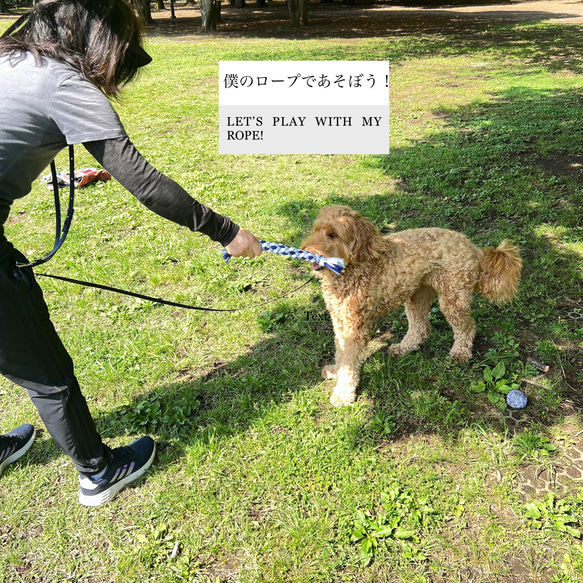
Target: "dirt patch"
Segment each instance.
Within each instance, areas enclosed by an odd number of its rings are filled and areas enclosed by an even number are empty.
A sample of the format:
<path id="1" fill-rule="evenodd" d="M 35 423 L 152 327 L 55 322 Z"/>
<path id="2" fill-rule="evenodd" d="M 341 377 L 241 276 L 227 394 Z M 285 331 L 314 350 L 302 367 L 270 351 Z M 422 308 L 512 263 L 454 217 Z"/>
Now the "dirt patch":
<path id="1" fill-rule="evenodd" d="M 538 166 L 542 168 L 545 172 L 559 176 L 569 176 L 579 178 L 583 177 L 583 155 L 569 155 L 558 153 L 552 153 L 544 157 L 538 158 L 535 162 Z"/>
<path id="2" fill-rule="evenodd" d="M 308 15 L 309 25 L 295 29 L 291 26 L 286 2 L 271 2 L 263 9 L 249 3 L 246 8 L 238 9 L 222 4 L 222 22 L 214 36 L 261 38 L 328 38 L 345 39 L 417 33 L 434 34 L 480 28 L 493 23 L 514 22 L 527 22 L 547 20 L 564 24 L 583 24 L 583 3 L 579 0 L 568 0 L 542 1 L 465 6 L 399 6 L 394 3 L 378 2 L 360 2 L 354 6 L 347 6 L 340 2 L 328 3 L 315 2 L 310 4 Z M 196 8 L 179 7 L 175 10 L 176 18 L 171 18 L 169 9 L 153 11 L 154 24 L 148 27 L 148 34 L 152 36 L 184 37 L 189 39 L 209 37 L 200 33 L 200 10 Z"/>
<path id="3" fill-rule="evenodd" d="M 435 0 L 419 1 L 417 6 L 414 0 L 400 2 L 357 0 L 357 5 L 349 6 L 340 1 L 331 2 L 311 1 L 308 13 L 309 25 L 295 29 L 291 26 L 288 9 L 285 0 L 270 1 L 264 9 L 257 7 L 254 0 L 248 0 L 247 8 L 238 9 L 222 3 L 222 22 L 214 36 L 261 38 L 328 38 L 347 39 L 400 34 L 407 35 L 413 32 L 428 34 L 455 31 L 465 32 L 494 23 L 529 22 L 547 20 L 564 24 L 583 24 L 583 0 L 537 0 L 529 2 L 500 2 L 482 3 L 478 0 L 469 5 L 447 4 L 436 6 Z M 183 37 L 189 40 L 210 38 L 200 34 L 200 8 L 180 5 L 175 8 L 176 18 L 171 18 L 170 9 L 152 11 L 154 23 L 146 28 L 149 36 Z M 9 14 L 0 14 L 0 20 L 15 20 L 22 11 L 14 11 Z"/>

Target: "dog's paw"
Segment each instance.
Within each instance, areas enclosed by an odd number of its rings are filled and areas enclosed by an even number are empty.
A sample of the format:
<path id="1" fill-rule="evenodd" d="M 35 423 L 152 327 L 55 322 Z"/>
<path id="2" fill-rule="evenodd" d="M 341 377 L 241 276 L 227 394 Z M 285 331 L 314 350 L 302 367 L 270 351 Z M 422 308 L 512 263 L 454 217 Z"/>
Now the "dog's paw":
<path id="1" fill-rule="evenodd" d="M 403 348 L 402 344 L 394 344 L 389 347 L 389 353 L 394 357 L 399 357 L 404 355 L 411 351 L 408 350 Z"/>
<path id="2" fill-rule="evenodd" d="M 330 365 L 326 366 L 322 369 L 322 377 L 325 379 L 333 379 L 337 378 L 337 370 L 336 366 Z"/>
<path id="3" fill-rule="evenodd" d="M 450 356 L 452 360 L 455 364 L 461 364 L 466 362 L 471 359 L 472 354 L 471 350 L 467 349 L 455 350 L 453 348 L 450 352 Z"/>
<path id="4" fill-rule="evenodd" d="M 347 398 L 339 395 L 335 393 L 333 393 L 330 398 L 330 402 L 333 406 L 338 407 L 346 406 L 350 405 L 354 402 L 354 398 Z"/>

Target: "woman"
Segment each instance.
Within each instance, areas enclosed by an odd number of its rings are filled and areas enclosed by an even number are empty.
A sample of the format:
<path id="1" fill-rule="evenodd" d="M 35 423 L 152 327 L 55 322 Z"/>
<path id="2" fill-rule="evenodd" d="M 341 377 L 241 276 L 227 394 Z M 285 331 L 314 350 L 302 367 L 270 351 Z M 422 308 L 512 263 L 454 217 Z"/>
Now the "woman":
<path id="1" fill-rule="evenodd" d="M 4 227 L 13 201 L 29 193 L 33 182 L 58 152 L 68 145 L 82 143 L 105 169 L 146 206 L 161 216 L 221 243 L 232 256 L 253 257 L 261 254 L 260 244 L 252 234 L 191 198 L 179 185 L 150 166 L 133 146 L 108 98 L 117 97 L 122 86 L 135 77 L 139 67 L 152 60 L 142 48 L 139 22 L 125 0 L 39 0 L 30 14 L 27 23 L 13 35 L 0 39 L 0 372 L 11 381 L 26 388 L 51 436 L 72 459 L 79 473 L 80 488 L 79 500 L 83 505 L 96 506 L 113 498 L 123 487 L 143 474 L 153 461 L 156 443 L 146 435 L 127 447 L 111 449 L 102 442 L 76 379 L 72 361 L 52 325 L 41 291 L 30 268 L 17 267 L 28 262 L 4 236 Z M 34 440 L 35 428 L 28 424 L 0 437 L 0 472 L 27 452 Z"/>

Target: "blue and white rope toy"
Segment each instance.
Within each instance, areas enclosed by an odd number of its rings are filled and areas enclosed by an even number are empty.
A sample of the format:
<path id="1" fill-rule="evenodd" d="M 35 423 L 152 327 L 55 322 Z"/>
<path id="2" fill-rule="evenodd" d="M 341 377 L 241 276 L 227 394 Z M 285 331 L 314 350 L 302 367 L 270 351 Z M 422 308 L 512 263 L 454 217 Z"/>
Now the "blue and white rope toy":
<path id="1" fill-rule="evenodd" d="M 300 259 L 314 263 L 324 268 L 327 268 L 337 274 L 343 273 L 345 267 L 343 258 L 331 257 L 333 258 L 326 257 L 281 244 L 260 240 L 259 242 L 263 250 L 269 252 L 296 259 Z M 230 260 L 231 256 L 224 248 L 222 254 L 226 264 Z"/>

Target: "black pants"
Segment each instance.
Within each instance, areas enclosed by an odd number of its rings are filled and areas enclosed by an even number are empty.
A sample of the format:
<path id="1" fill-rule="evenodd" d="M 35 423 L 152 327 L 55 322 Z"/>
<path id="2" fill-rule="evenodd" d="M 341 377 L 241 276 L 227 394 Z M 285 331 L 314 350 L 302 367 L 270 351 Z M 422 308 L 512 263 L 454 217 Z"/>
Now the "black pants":
<path id="1" fill-rule="evenodd" d="M 78 471 L 88 475 L 95 474 L 103 468 L 111 457 L 109 448 L 102 443 L 74 373 L 73 363 L 54 328 L 41 290 L 31 268 L 16 268 L 16 261 L 26 264 L 26 258 L 14 250 L 10 259 L 0 263 L 0 372 L 11 381 L 26 388 L 48 431 L 56 442 L 72 459 Z"/>

